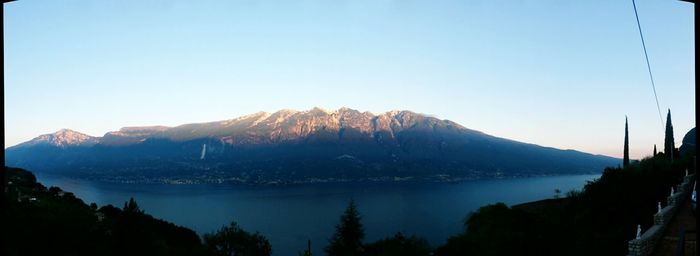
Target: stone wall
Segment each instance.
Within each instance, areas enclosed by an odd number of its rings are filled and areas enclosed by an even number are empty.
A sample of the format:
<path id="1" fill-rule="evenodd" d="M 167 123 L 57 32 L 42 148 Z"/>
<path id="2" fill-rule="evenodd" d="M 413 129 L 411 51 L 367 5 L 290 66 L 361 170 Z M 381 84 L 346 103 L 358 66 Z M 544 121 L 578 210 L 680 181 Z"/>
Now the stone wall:
<path id="1" fill-rule="evenodd" d="M 628 256 L 646 256 L 652 253 L 656 244 L 660 239 L 683 200 L 692 190 L 692 182 L 694 179 L 694 174 L 684 176 L 683 182 L 675 188 L 676 192 L 668 197 L 666 206 L 653 216 L 654 218 L 654 225 L 648 229 L 637 239 L 630 240 L 628 243 Z"/>
<path id="2" fill-rule="evenodd" d="M 654 215 L 654 225 L 667 225 L 675 214 L 677 208 L 674 204 L 670 204 L 666 207 L 662 208 L 662 210 Z"/>

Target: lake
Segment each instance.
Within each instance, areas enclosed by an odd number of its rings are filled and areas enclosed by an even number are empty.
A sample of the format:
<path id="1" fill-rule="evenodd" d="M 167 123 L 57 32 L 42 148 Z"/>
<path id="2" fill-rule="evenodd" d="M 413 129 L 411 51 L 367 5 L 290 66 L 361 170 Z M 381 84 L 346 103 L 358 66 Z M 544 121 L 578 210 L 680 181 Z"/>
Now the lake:
<path id="1" fill-rule="evenodd" d="M 247 231 L 258 231 L 268 238 L 273 248 L 273 255 L 295 255 L 306 248 L 307 239 L 311 239 L 314 255 L 323 255 L 323 250 L 350 199 L 355 200 L 361 213 L 366 235 L 365 242 L 375 241 L 392 235 L 399 231 L 407 235 L 415 234 L 428 240 L 432 246 L 443 244 L 448 237 L 461 232 L 464 218 L 471 212 L 486 204 L 501 202 L 510 205 L 554 197 L 556 189 L 560 189 L 562 197 L 568 191 L 582 188 L 588 180 L 598 179 L 600 175 L 581 175 L 470 181 L 458 183 L 439 183 L 419 184 L 405 183 L 383 184 L 374 183 L 368 184 L 349 183 L 335 184 L 317 184 L 273 187 L 267 186 L 218 185 L 116 184 L 47 176 L 37 174 L 38 180 L 46 186 L 57 186 L 74 193 L 88 204 L 94 202 L 100 206 L 111 204 L 120 207 L 133 196 L 142 209 L 154 216 L 192 229 L 201 234 L 213 231 L 234 220 Z"/>

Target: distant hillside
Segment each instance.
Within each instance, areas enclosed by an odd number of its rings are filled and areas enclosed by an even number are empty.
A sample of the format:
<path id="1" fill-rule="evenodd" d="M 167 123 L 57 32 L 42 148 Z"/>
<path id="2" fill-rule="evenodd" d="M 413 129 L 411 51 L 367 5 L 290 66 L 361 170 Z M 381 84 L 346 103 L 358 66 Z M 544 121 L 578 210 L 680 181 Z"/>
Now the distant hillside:
<path id="1" fill-rule="evenodd" d="M 570 150 L 561 150 L 499 138 L 466 128 L 456 123 L 408 111 L 392 111 L 377 115 L 346 108 L 330 112 L 317 108 L 306 111 L 282 110 L 272 113 L 261 112 L 229 120 L 205 123 L 187 124 L 175 127 L 126 127 L 98 138 L 65 129 L 53 134 L 42 135 L 30 141 L 6 149 L 6 165 L 32 169 L 41 172 L 120 182 L 217 183 L 222 182 L 245 183 L 297 183 L 369 180 L 373 181 L 416 180 L 449 181 L 465 179 L 601 172 L 604 167 L 619 165 L 618 159 Z"/>

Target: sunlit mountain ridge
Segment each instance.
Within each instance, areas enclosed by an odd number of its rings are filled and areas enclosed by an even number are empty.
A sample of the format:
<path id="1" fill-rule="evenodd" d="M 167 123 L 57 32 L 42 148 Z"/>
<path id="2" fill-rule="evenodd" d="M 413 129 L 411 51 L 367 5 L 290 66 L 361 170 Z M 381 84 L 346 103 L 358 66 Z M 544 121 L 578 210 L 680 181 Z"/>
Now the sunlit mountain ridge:
<path id="1" fill-rule="evenodd" d="M 603 167 L 617 164 L 618 159 L 570 150 L 561 150 L 500 138 L 467 128 L 454 122 L 408 111 L 392 111 L 376 114 L 344 108 L 333 111 L 314 108 L 306 111 L 282 110 L 272 113 L 261 112 L 223 121 L 187 124 L 174 127 L 157 126 L 143 127 L 126 127 L 96 138 L 66 128 L 54 134 L 42 135 L 32 140 L 6 149 L 6 165 L 32 169 L 41 172 L 125 182 L 208 183 L 301 183 L 339 181 L 378 181 L 417 180 L 448 181 L 494 177 L 530 176 L 600 172 Z"/>

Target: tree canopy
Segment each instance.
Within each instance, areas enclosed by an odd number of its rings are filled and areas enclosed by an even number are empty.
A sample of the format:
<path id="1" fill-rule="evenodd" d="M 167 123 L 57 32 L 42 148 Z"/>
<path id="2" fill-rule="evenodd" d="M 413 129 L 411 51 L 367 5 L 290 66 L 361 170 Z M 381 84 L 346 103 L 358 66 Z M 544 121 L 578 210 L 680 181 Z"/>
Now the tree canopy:
<path id="1" fill-rule="evenodd" d="M 263 236 L 257 232 L 252 234 L 240 228 L 236 222 L 232 222 L 227 226 L 223 227 L 214 233 L 204 235 L 204 243 L 207 248 L 216 255 L 225 256 L 262 256 L 271 255 L 272 248 L 268 240 Z"/>
<path id="2" fill-rule="evenodd" d="M 36 177 L 30 172 L 22 169 L 5 167 L 2 173 L 8 188 L 4 194 L 4 206 L 2 228 L 4 246 L 0 254 L 9 256 L 20 255 L 115 255 L 222 255 L 217 251 L 206 248 L 202 243 L 199 236 L 193 230 L 149 216 L 139 206 L 135 199 L 131 198 L 120 208 L 109 205 L 98 208 L 94 202 L 88 205 L 71 193 L 56 187 L 47 188 L 36 181 Z M 251 235 L 236 226 L 225 228 L 223 232 L 208 237 L 222 238 L 220 243 L 212 243 L 210 239 L 206 245 L 231 243 L 237 250 L 235 255 L 270 255 L 270 245 L 262 235 L 256 233 Z M 235 239 L 227 240 L 233 232 Z"/>
<path id="3" fill-rule="evenodd" d="M 340 219 L 340 223 L 336 226 L 336 230 L 334 234 L 331 238 L 329 244 L 325 249 L 326 253 L 330 256 L 348 256 L 361 255 L 363 250 L 364 229 L 361 223 L 361 217 L 356 207 L 354 200 L 351 200 Z"/>
<path id="4" fill-rule="evenodd" d="M 629 156 L 629 142 L 628 125 L 627 116 L 625 119 L 625 135 L 624 140 L 623 159 L 623 166 L 628 166 L 630 161 Z"/>
<path id="5" fill-rule="evenodd" d="M 668 156 L 672 161 L 674 158 L 675 145 L 674 138 L 673 129 L 670 108 L 668 111 L 666 123 L 665 136 L 664 152 L 666 156 Z"/>

